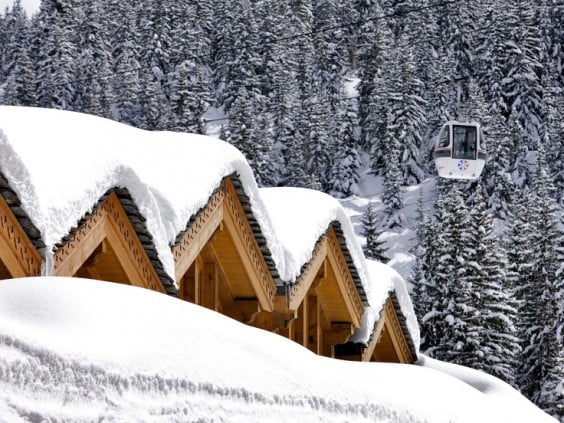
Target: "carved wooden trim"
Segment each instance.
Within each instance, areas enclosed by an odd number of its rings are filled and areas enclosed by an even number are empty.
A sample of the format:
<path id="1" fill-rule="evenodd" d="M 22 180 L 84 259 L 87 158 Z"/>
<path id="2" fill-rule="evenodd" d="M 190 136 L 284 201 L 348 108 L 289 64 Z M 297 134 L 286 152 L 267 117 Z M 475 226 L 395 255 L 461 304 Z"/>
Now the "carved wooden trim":
<path id="1" fill-rule="evenodd" d="M 296 283 L 291 286 L 288 293 L 288 308 L 296 311 L 303 301 L 306 295 L 313 283 L 319 270 L 325 261 L 327 254 L 327 236 L 323 236 L 317 243 L 312 254 L 312 259 L 307 264 L 305 268 L 300 275 Z"/>
<path id="2" fill-rule="evenodd" d="M 351 274 L 337 237 L 333 228 L 329 228 L 327 239 L 328 245 L 328 256 L 330 261 L 333 266 L 334 272 L 340 283 L 341 292 L 353 319 L 352 322 L 356 327 L 360 327 L 362 316 L 364 309 L 363 303 Z"/>
<path id="3" fill-rule="evenodd" d="M 12 212 L 10 208 L 1 195 L 0 197 L 0 257 L 13 277 L 35 276 L 40 274 L 41 264 L 41 257 Z"/>
<path id="4" fill-rule="evenodd" d="M 399 358 L 401 363 L 412 363 L 415 361 L 406 339 L 401 325 L 391 298 L 389 296 L 386 301 L 384 309 L 385 311 L 386 326 L 388 327 L 396 353 Z"/>
<path id="5" fill-rule="evenodd" d="M 253 285 L 262 310 L 267 311 L 272 311 L 276 287 L 250 225 L 246 214 L 242 206 L 231 179 L 227 178 L 222 185 L 221 189 L 225 197 L 223 202 L 225 218 L 229 217 L 237 234 L 238 239 L 242 242 L 244 249 L 240 254 L 245 254 L 248 260 L 243 260 L 243 262 L 250 265 L 248 271 L 250 275 L 255 275 L 250 279 Z"/>
<path id="6" fill-rule="evenodd" d="M 57 276 L 71 276 L 75 274 L 103 240 L 105 235 L 105 225 L 106 221 L 105 214 L 101 207 L 98 207 L 83 220 L 81 225 L 68 235 L 65 241 L 55 252 L 54 257 L 53 274 Z"/>
<path id="7" fill-rule="evenodd" d="M 175 263 L 175 274 L 176 282 L 180 284 L 180 281 L 200 252 L 208 242 L 223 219 L 223 209 L 224 191 L 218 191 L 211 196 L 206 205 L 197 215 L 195 219 L 187 230 L 183 234 L 179 243 L 172 247 L 172 251 Z"/>
<path id="8" fill-rule="evenodd" d="M 119 257 L 130 280 L 133 284 L 164 293 L 164 289 L 158 276 L 147 255 L 116 194 L 112 192 L 92 213 L 85 218 L 79 228 L 71 233 L 64 244 L 54 252 L 54 275 L 73 276 L 106 237 Z"/>
<path id="9" fill-rule="evenodd" d="M 164 288 L 144 248 L 128 218 L 116 194 L 112 192 L 106 201 L 102 204 L 101 208 L 105 212 L 108 219 L 108 224 L 112 226 L 116 231 L 119 236 L 118 240 L 121 244 L 124 250 L 128 252 L 128 257 L 135 264 L 134 269 L 141 278 L 142 286 L 146 288 L 164 293 Z M 136 281 L 131 276 L 129 280 Z"/>

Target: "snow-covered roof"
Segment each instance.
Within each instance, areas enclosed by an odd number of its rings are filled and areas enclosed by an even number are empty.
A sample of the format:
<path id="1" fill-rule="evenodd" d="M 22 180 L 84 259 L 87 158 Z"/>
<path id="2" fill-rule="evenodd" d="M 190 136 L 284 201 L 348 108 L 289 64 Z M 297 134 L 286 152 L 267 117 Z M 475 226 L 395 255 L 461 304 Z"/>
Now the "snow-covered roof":
<path id="1" fill-rule="evenodd" d="M 481 372 L 430 361 L 419 367 L 384 363 L 358 363 L 319 357 L 300 345 L 275 334 L 253 328 L 201 307 L 144 289 L 123 285 L 65 278 L 27 278 L 2 281 L 0 286 L 0 415 L 7 421 L 41 420 L 50 421 L 222 421 L 285 422 L 304 421 L 343 422 L 496 422 L 555 422 L 509 386 Z"/>
<path id="2" fill-rule="evenodd" d="M 392 294 L 397 302 L 406 328 L 410 335 L 413 345 L 417 353 L 420 343 L 420 331 L 412 302 L 408 292 L 406 283 L 399 273 L 390 266 L 374 260 L 366 260 L 366 263 L 372 285 L 372 289 L 368 298 L 371 307 L 366 310 L 362 326 L 355 334 L 352 341 L 362 342 L 371 336 L 373 327 L 378 319 L 388 297 Z"/>
<path id="3" fill-rule="evenodd" d="M 106 191 L 115 187 L 126 187 L 140 211 L 147 220 L 146 225 L 153 238 L 160 259 L 167 273 L 174 279 L 174 262 L 170 247 L 193 215 L 205 204 L 224 178 L 235 173 L 241 181 L 281 277 L 287 274 L 284 252 L 272 228 L 251 170 L 244 156 L 236 149 L 223 141 L 202 135 L 145 131 L 104 119 L 84 114 L 48 109 L 0 106 L 0 171 L 9 181 L 21 201 L 23 209 L 40 231 L 48 253 L 98 201 Z"/>
<path id="4" fill-rule="evenodd" d="M 46 275 L 50 274 L 49 261 L 52 250 L 109 189 L 116 187 L 126 188 L 143 216 L 165 271 L 174 280 L 174 261 L 170 247 L 190 220 L 206 203 L 225 177 L 236 174 L 250 203 L 253 215 L 260 226 L 280 278 L 287 282 L 294 282 L 304 266 L 311 258 L 316 243 L 334 221 L 340 227 L 358 279 L 370 304 L 365 314 L 363 327 L 355 337 L 359 341 L 366 341 L 384 303 L 390 292 L 395 292 L 399 299 L 413 343 L 418 348 L 419 333 L 403 280 L 397 275 L 378 270 L 369 273 L 363 253 L 350 221 L 340 203 L 331 196 L 312 190 L 296 188 L 279 188 L 259 189 L 245 157 L 236 149 L 223 141 L 208 136 L 167 132 L 149 132 L 101 118 L 78 113 L 48 109 L 0 106 L 0 171 L 8 180 L 21 201 L 21 206 L 38 229 L 46 246 Z"/>

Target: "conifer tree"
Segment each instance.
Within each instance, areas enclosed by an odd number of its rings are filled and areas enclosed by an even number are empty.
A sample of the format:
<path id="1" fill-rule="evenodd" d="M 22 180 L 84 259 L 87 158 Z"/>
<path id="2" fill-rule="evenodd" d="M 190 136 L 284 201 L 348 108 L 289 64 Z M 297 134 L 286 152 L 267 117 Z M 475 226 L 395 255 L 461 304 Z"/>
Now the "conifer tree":
<path id="1" fill-rule="evenodd" d="M 106 24 L 100 3 L 93 1 L 89 1 L 84 4 L 85 9 L 81 15 L 80 28 L 77 44 L 79 58 L 78 73 L 79 77 L 75 92 L 76 98 L 76 110 L 95 115 L 108 118 L 112 117 L 110 104 L 113 98 L 112 87 L 110 83 L 111 79 L 112 63 L 111 49 Z"/>
<path id="2" fill-rule="evenodd" d="M 384 255 L 386 251 L 383 241 L 379 241 L 379 238 L 382 232 L 379 228 L 376 212 L 374 209 L 372 201 L 370 200 L 362 217 L 362 226 L 364 235 L 366 238 L 366 245 L 364 249 L 365 256 L 370 259 L 374 259 L 383 263 L 387 263 L 390 259 Z"/>
<path id="3" fill-rule="evenodd" d="M 481 192 L 481 186 L 477 185 L 475 198 L 470 212 L 467 236 L 467 261 L 464 279 L 470 290 L 471 296 L 470 304 L 478 313 L 468 323 L 467 332 L 472 332 L 477 341 L 462 364 L 484 371 L 514 385 L 516 362 L 519 346 L 516 326 L 518 305 L 513 296 L 512 286 L 507 283 L 506 278 L 509 263 L 503 247 L 497 241 L 491 216 Z"/>
<path id="4" fill-rule="evenodd" d="M 0 102 L 4 104 L 30 106 L 34 106 L 36 102 L 37 81 L 34 67 L 29 55 L 30 37 L 30 24 L 20 0 L 16 0 L 10 9 L 6 11 L 5 16 L 2 20 L 3 38 L 0 49 Z"/>
<path id="5" fill-rule="evenodd" d="M 75 40 L 75 36 L 77 29 L 76 9 L 72 0 L 47 0 L 42 2 L 39 11 L 34 20 L 34 42 L 37 56 L 35 61 L 37 78 L 37 104 L 41 107 L 54 108 L 66 110 L 74 110 L 78 55 Z"/>
<path id="6" fill-rule="evenodd" d="M 402 180 L 399 153 L 401 147 L 394 135 L 389 134 L 387 140 L 389 147 L 388 157 L 385 166 L 385 176 L 384 191 L 382 199 L 384 205 L 385 217 L 385 226 L 391 229 L 401 227 L 405 222 L 405 217 L 402 212 L 403 206 L 403 201 L 401 197 L 401 184 Z"/>
<path id="7" fill-rule="evenodd" d="M 554 200 L 550 196 L 553 188 L 547 174 L 544 154 L 541 143 L 538 154 L 534 203 L 531 209 L 535 217 L 532 221 L 533 232 L 529 240 L 533 246 L 531 277 L 520 285 L 520 292 L 523 303 L 521 312 L 522 320 L 522 354 L 520 358 L 519 386 L 525 395 L 543 409 L 553 409 L 558 405 L 551 402 L 557 399 L 543 390 L 544 386 L 559 384 L 552 378 L 562 372 L 557 368 L 561 364 L 562 346 L 559 342 L 558 328 L 559 306 L 557 297 L 560 283 L 556 276 L 559 266 L 554 253 L 558 240 Z"/>

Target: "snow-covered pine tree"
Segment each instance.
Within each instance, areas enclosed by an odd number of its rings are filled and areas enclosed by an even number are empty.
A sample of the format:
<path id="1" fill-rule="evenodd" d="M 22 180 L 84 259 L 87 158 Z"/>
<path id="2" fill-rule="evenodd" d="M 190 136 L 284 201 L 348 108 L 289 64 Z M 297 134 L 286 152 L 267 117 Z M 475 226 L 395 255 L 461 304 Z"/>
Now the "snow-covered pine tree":
<path id="1" fill-rule="evenodd" d="M 370 200 L 361 219 L 363 233 L 366 238 L 366 244 L 364 248 L 364 253 L 367 258 L 376 260 L 386 264 L 390 260 L 385 255 L 386 250 L 385 246 L 385 242 L 379 240 L 380 235 L 384 232 L 379 227 L 377 215 L 372 202 Z"/>
<path id="2" fill-rule="evenodd" d="M 137 29 L 135 10 L 131 2 L 119 0 L 110 0 L 106 6 L 108 10 L 107 16 L 113 17 L 107 22 L 113 60 L 113 67 L 112 88 L 114 95 L 113 108 L 115 113 L 114 118 L 122 122 L 138 127 L 142 127 L 140 99 L 141 88 L 139 54 L 139 35 Z"/>
<path id="3" fill-rule="evenodd" d="M 431 244 L 425 245 L 427 249 L 426 264 L 428 271 L 426 280 L 427 312 L 421 319 L 422 331 L 425 341 L 421 347 L 423 351 L 433 357 L 447 361 L 458 362 L 465 346 L 470 342 L 475 342 L 475 338 L 466 337 L 466 325 L 465 320 L 468 314 L 473 315 L 475 311 L 469 306 L 470 292 L 464 281 L 464 243 L 466 228 L 467 211 L 456 183 L 444 184 L 439 189 L 439 195 L 435 208 L 435 215 L 434 224 L 428 228 L 433 230 Z"/>
<path id="4" fill-rule="evenodd" d="M 504 50 L 504 73 L 501 82 L 501 92 L 506 106 L 506 110 L 512 112 L 522 124 L 525 134 L 525 140 L 529 148 L 533 149 L 539 139 L 540 131 L 543 89 L 541 83 L 540 76 L 542 72 L 542 38 L 539 28 L 539 23 L 535 13 L 533 3 L 527 0 L 517 0 L 511 2 L 507 2 L 504 13 L 504 24 L 507 30 L 504 35 L 505 39 Z"/>
<path id="5" fill-rule="evenodd" d="M 337 109 L 337 114 L 333 122 L 335 136 L 333 137 L 331 150 L 334 154 L 327 181 L 327 191 L 331 194 L 337 197 L 345 197 L 353 194 L 354 188 L 360 177 L 359 174 L 360 162 L 358 141 L 356 137 L 358 124 L 357 123 L 356 103 L 355 99 L 343 99 Z"/>
<path id="6" fill-rule="evenodd" d="M 405 217 L 403 214 L 403 202 L 401 194 L 402 174 L 400 160 L 400 155 L 401 147 L 400 142 L 396 137 L 394 129 L 390 126 L 386 141 L 388 148 L 388 156 L 385 163 L 385 173 L 384 192 L 382 197 L 382 201 L 384 206 L 385 219 L 384 226 L 391 229 L 402 227 L 405 222 Z"/>
<path id="7" fill-rule="evenodd" d="M 2 19 L 2 40 L 0 50 L 0 104 L 34 106 L 37 100 L 36 93 L 37 85 L 35 70 L 29 55 L 30 33 L 30 23 L 20 1 L 16 0 L 10 9 L 7 9 L 5 15 Z"/>
<path id="8" fill-rule="evenodd" d="M 77 41 L 79 60 L 77 68 L 78 75 L 76 87 L 76 103 L 75 110 L 107 118 L 112 118 L 111 104 L 113 96 L 111 81 L 112 69 L 112 57 L 106 18 L 100 3 L 96 1 L 87 1 L 83 6 L 79 24 L 80 29 Z"/>
<path id="9" fill-rule="evenodd" d="M 76 5 L 74 0 L 48 0 L 41 2 L 40 8 L 33 21 L 33 41 L 36 53 L 35 60 L 37 79 L 37 105 L 43 107 L 70 110 L 74 110 L 75 88 L 75 81 L 77 73 L 78 56 L 75 41 L 75 37 L 77 30 Z"/>
<path id="10" fill-rule="evenodd" d="M 539 143 L 535 181 L 535 193 L 533 209 L 533 235 L 529 240 L 533 245 L 533 258 L 532 279 L 522 288 L 522 293 L 526 312 L 520 314 L 524 315 L 523 351 L 521 359 L 520 388 L 524 394 L 544 410 L 554 410 L 558 405 L 555 396 L 543 390 L 548 385 L 557 386 L 563 379 L 553 379 L 562 374 L 562 369 L 557 367 L 561 364 L 563 346 L 557 333 L 559 310 L 562 306 L 557 302 L 558 288 L 561 283 L 556 276 L 559 266 L 555 252 L 558 242 L 558 235 L 555 201 L 550 197 L 554 189 L 546 169 L 543 145 Z"/>
<path id="11" fill-rule="evenodd" d="M 481 187 L 478 183 L 472 207 L 470 211 L 466 241 L 467 257 L 464 279 L 470 290 L 470 305 L 477 311 L 477 315 L 467 322 L 467 332 L 472 332 L 476 343 L 468 353 L 462 364 L 484 371 L 514 385 L 516 362 L 519 346 L 516 325 L 518 305 L 514 297 L 512 287 L 505 281 L 509 263 L 503 247 L 497 240 L 494 230 L 492 218 L 482 195 Z"/>
<path id="12" fill-rule="evenodd" d="M 212 100 L 210 91 L 207 84 L 206 76 L 202 74 L 203 69 L 202 65 L 190 60 L 185 60 L 178 65 L 169 77 L 170 85 L 169 87 L 170 95 L 171 114 L 169 128 L 175 131 L 204 134 L 204 123 L 202 120 L 202 116 L 211 104 Z"/>

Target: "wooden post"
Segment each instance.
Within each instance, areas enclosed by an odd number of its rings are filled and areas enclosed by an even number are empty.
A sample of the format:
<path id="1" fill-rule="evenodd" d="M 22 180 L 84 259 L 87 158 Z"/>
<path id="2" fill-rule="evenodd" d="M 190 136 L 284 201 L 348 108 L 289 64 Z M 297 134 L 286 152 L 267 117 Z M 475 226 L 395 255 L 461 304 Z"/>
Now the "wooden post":
<path id="1" fill-rule="evenodd" d="M 302 339 L 302 345 L 307 348 L 309 348 L 309 312 L 309 294 L 306 294 L 306 295 L 303 302 L 303 309 L 302 332 L 303 336 Z"/>

